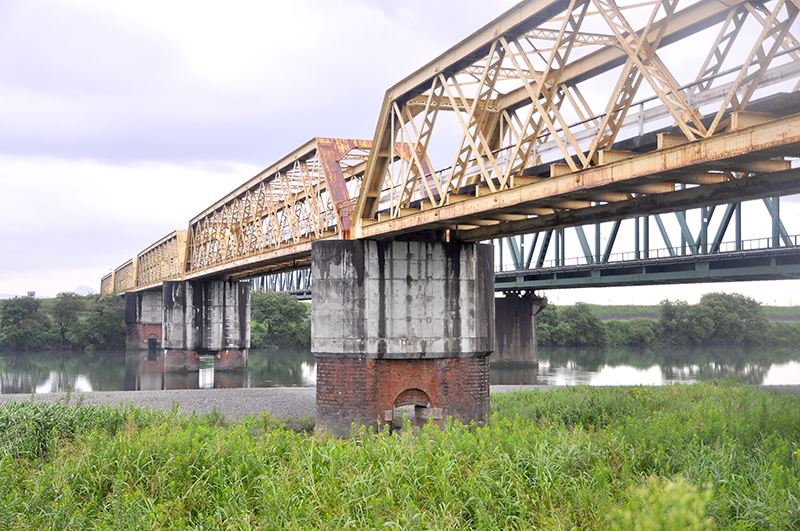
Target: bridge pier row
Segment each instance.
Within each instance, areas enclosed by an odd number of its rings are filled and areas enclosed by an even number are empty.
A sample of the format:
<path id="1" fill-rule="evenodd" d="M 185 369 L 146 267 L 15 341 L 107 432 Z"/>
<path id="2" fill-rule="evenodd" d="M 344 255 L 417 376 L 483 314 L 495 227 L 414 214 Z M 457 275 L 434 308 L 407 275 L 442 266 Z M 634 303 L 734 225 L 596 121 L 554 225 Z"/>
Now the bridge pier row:
<path id="1" fill-rule="evenodd" d="M 250 337 L 250 285 L 246 282 L 194 280 L 190 281 L 166 281 L 163 285 L 163 329 L 164 367 L 166 372 L 199 371 L 199 355 L 215 355 L 214 371 L 244 370 L 247 366 L 247 353 Z"/>
<path id="2" fill-rule="evenodd" d="M 432 417 L 438 424 L 451 417 L 465 423 L 486 421 L 489 413 L 489 355 L 495 346 L 493 249 L 491 245 L 413 241 L 335 240 L 313 242 L 312 247 L 312 348 L 317 364 L 316 403 L 316 427 L 341 438 L 349 436 L 352 424 L 380 429 L 387 423 L 397 422 L 405 411 L 419 425 Z"/>
<path id="3" fill-rule="evenodd" d="M 156 351 L 162 349 L 162 316 L 163 310 L 161 289 L 137 292 L 128 292 L 124 294 L 126 331 L 126 350 L 145 350 Z"/>
<path id="4" fill-rule="evenodd" d="M 536 332 L 536 315 L 547 306 L 547 299 L 529 293 L 522 295 L 515 293 L 506 293 L 504 297 L 495 299 L 496 332 L 496 348 L 492 357 L 492 363 L 517 363 L 538 365 L 537 341 Z"/>

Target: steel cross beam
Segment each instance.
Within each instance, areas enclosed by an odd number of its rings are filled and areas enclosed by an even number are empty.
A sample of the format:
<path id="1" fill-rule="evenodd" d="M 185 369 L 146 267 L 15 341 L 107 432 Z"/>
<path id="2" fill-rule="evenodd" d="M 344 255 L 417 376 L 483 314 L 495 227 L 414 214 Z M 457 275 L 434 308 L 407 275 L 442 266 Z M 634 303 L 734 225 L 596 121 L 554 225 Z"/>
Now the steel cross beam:
<path id="1" fill-rule="evenodd" d="M 494 240 L 496 272 L 495 290 L 504 291 L 630 285 L 754 280 L 761 279 L 800 278 L 800 236 L 790 235 L 779 216 L 780 197 L 752 201 L 744 204 L 745 217 L 742 203 L 729 203 L 723 208 L 705 207 L 663 215 L 657 214 L 613 222 L 555 230 Z M 312 288 L 309 269 L 276 274 L 252 280 L 253 288 L 289 293 L 300 299 L 310 298 Z M 674 247 L 667 228 L 669 223 L 674 236 L 680 235 L 681 245 Z M 768 215 L 772 223 L 760 223 L 756 220 L 759 210 Z M 592 251 L 587 234 L 593 233 L 595 247 Z M 749 229 L 750 238 L 742 239 L 743 229 Z M 532 258 L 538 254 L 539 258 L 535 263 Z"/>
<path id="2" fill-rule="evenodd" d="M 780 196 L 746 203 L 750 218 L 755 218 L 758 205 L 762 203 L 771 222 L 760 224 L 753 219 L 745 219 L 751 237 L 746 241 L 742 238 L 743 230 L 742 203 L 728 203 L 724 209 L 716 207 L 704 207 L 667 214 L 652 214 L 626 219 L 627 237 L 621 241 L 618 237 L 621 225 L 620 221 L 578 226 L 568 229 L 547 230 L 544 234 L 537 233 L 494 240 L 499 271 L 525 271 L 557 267 L 605 264 L 617 261 L 700 256 L 734 251 L 751 250 L 755 241 L 758 249 L 796 247 L 796 237 L 790 235 L 779 216 Z M 547 247 L 551 235 L 557 231 L 561 231 L 558 237 L 563 241 L 566 235 L 575 234 L 569 247 L 575 255 L 567 259 L 562 252 Z M 670 223 L 670 217 L 674 218 L 670 224 L 680 236 L 681 246 L 674 247 L 665 223 Z M 538 252 L 549 260 L 542 259 L 532 266 L 531 258 L 541 240 Z M 595 249 L 592 253 L 586 231 L 594 232 Z M 657 236 L 651 240 L 650 226 L 658 227 Z M 715 236 L 709 241 L 708 234 L 715 231 Z M 601 241 L 607 242 L 601 254 Z M 528 245 L 528 258 L 523 260 Z M 504 260 L 504 256 L 509 256 L 511 261 Z M 655 224 L 650 223 L 651 218 L 656 220 Z"/>

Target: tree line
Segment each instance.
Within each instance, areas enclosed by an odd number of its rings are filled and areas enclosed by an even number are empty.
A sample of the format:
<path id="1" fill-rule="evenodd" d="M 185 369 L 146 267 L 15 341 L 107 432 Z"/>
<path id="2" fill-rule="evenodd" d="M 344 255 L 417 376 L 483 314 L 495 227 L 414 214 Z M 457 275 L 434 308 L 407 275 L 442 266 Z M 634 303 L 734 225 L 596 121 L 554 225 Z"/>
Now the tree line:
<path id="1" fill-rule="evenodd" d="M 1 301 L 0 310 L 0 349 L 20 351 L 60 349 L 67 350 L 81 350 L 90 349 L 103 350 L 120 349 L 125 347 L 125 334 L 124 309 L 123 300 L 119 297 L 107 297 L 101 300 L 97 295 L 82 296 L 68 292 L 62 292 L 52 299 L 39 299 L 32 297 L 18 297 Z"/>
<path id="2" fill-rule="evenodd" d="M 694 306 L 682 301 L 665 300 L 659 304 L 659 319 L 639 318 L 603 322 L 589 304 L 580 303 L 564 307 L 550 305 L 537 315 L 537 337 L 540 345 L 566 346 L 647 345 L 691 346 L 769 344 L 800 344 L 800 323 L 770 322 L 765 316 L 760 303 L 741 294 L 707 293 Z M 22 297 L 0 301 L 0 350 L 22 351 L 59 349 L 68 350 L 112 350 L 125 348 L 124 303 L 122 297 L 112 296 L 99 299 L 97 295 L 80 296 L 73 293 L 59 293 L 53 300 Z M 251 299 L 251 348 L 307 348 L 310 344 L 310 306 L 287 294 L 253 291 Z"/>
<path id="3" fill-rule="evenodd" d="M 71 292 L 64 292 L 51 299 L 40 299 L 32 297 L 18 297 L 0 301 L 0 350 L 11 351 L 56 350 L 119 350 L 125 348 L 126 329 L 123 297 L 110 296 L 99 299 L 98 295 L 81 296 Z M 251 302 L 251 348 L 279 348 L 308 347 L 310 343 L 310 306 L 298 301 L 290 295 L 270 292 L 253 291 Z"/>
<path id="4" fill-rule="evenodd" d="M 594 346 L 617 345 L 642 346 L 654 345 L 673 346 L 710 346 L 714 345 L 793 344 L 800 342 L 800 323 L 770 322 L 764 314 L 761 304 L 750 297 L 735 293 L 709 293 L 702 296 L 699 304 L 691 305 L 684 301 L 665 300 L 659 303 L 659 319 L 639 318 L 603 322 L 588 303 L 580 303 L 560 308 L 551 304 L 537 315 L 537 337 L 539 345 L 570 346 Z"/>

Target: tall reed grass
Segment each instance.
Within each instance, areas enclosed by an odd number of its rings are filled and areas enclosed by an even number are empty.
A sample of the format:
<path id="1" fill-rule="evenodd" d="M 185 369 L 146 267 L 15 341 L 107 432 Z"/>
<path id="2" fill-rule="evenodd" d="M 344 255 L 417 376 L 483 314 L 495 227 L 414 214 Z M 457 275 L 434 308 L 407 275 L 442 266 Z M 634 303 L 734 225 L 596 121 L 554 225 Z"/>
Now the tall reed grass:
<path id="1" fill-rule="evenodd" d="M 599 388 L 580 387 L 492 396 L 493 417 L 486 428 L 449 423 L 442 431 L 430 425 L 415 433 L 409 428 L 397 435 L 356 430 L 348 441 L 289 429 L 268 415 L 226 425 L 218 415 L 184 416 L 176 409 L 167 411 L 29 402 L 8 403 L 0 407 L 0 529 L 670 529 L 677 522 L 690 529 L 787 529 L 800 529 L 800 397 L 730 383 L 667 387 Z M 648 514 L 672 515 L 646 520 Z"/>

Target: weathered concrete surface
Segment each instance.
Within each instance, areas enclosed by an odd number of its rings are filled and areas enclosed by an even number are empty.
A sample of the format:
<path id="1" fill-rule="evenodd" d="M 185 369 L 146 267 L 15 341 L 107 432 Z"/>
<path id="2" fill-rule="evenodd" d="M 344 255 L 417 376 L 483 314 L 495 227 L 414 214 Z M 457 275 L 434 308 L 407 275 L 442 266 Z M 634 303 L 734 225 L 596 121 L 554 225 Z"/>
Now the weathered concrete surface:
<path id="1" fill-rule="evenodd" d="M 546 298 L 537 297 L 527 294 L 522 296 L 512 293 L 508 293 L 503 297 L 495 298 L 496 347 L 492 357 L 492 363 L 538 363 L 536 329 L 536 316 L 547 304 Z"/>
<path id="2" fill-rule="evenodd" d="M 486 356 L 494 350 L 494 301 L 493 248 L 489 245 L 448 243 L 352 241 L 316 241 L 312 247 L 312 352 L 319 357 L 361 357 L 375 359 L 444 358 Z"/>
<path id="3" fill-rule="evenodd" d="M 162 289 L 137 292 L 128 292 L 124 294 L 126 331 L 126 350 L 139 350 L 158 349 L 162 348 L 162 315 L 163 311 L 162 300 Z"/>
<path id="4" fill-rule="evenodd" d="M 199 356 L 205 354 L 215 355 L 215 370 L 239 370 L 246 367 L 250 336 L 250 284 L 245 282 L 209 281 L 166 281 L 163 286 L 163 346 L 165 350 L 165 371 L 191 371 L 199 369 Z"/>
<path id="5" fill-rule="evenodd" d="M 420 399 L 413 406 L 436 411 L 440 420 L 450 416 L 464 423 L 487 421 L 489 411 L 489 366 L 487 357 L 495 347 L 493 248 L 489 245 L 414 241 L 390 242 L 333 240 L 312 243 L 312 351 L 317 359 L 317 425 L 323 430 L 342 437 L 349 436 L 352 423 L 378 428 L 393 417 L 395 408 L 406 405 L 403 398 L 413 395 Z"/>

